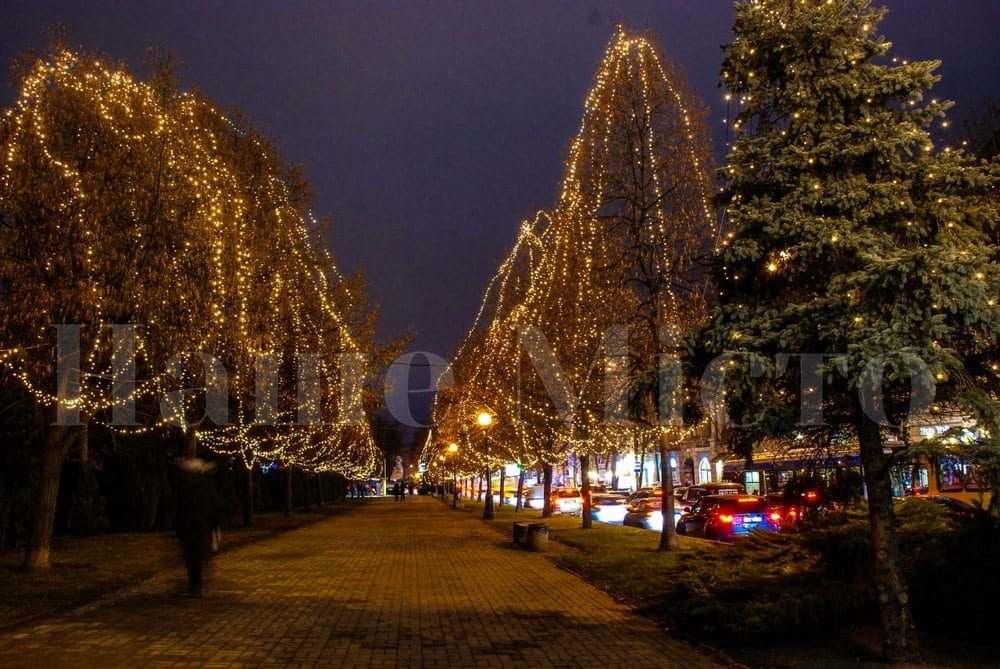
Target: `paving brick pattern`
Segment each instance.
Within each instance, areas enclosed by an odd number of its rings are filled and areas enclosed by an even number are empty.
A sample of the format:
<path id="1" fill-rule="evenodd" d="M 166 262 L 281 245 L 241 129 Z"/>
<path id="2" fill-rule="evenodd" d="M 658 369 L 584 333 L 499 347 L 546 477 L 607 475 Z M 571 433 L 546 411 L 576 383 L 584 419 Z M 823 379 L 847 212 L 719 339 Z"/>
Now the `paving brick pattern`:
<path id="1" fill-rule="evenodd" d="M 223 554 L 212 565 L 203 599 L 181 597 L 180 571 L 147 582 L 101 602 L 0 634 L 0 666 L 91 667 L 237 667 L 244 666 L 396 668 L 421 667 L 479 668 L 506 667 L 709 667 L 715 663 L 572 575 L 560 570 L 542 555 L 523 551 L 473 518 L 431 498 L 409 498 L 403 503 L 379 499 L 340 516 Z"/>

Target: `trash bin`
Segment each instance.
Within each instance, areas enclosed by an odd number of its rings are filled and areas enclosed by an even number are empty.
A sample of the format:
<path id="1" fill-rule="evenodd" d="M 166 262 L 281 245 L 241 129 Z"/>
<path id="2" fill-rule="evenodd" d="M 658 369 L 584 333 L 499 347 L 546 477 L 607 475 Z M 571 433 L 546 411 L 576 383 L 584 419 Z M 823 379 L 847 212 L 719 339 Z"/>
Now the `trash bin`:
<path id="1" fill-rule="evenodd" d="M 513 540 L 516 545 L 527 546 L 528 523 L 515 521 L 513 524 Z"/>
<path id="2" fill-rule="evenodd" d="M 548 538 L 548 527 L 544 524 L 531 524 L 528 526 L 527 545 L 530 550 L 537 552 L 544 552 L 547 550 Z"/>

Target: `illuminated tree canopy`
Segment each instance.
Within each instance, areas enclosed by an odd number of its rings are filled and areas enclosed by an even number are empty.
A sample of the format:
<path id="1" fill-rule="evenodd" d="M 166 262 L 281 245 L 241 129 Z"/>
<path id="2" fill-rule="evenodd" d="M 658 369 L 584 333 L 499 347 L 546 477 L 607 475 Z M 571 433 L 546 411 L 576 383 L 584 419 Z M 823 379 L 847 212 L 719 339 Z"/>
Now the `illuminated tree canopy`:
<path id="1" fill-rule="evenodd" d="M 609 416 L 605 410 L 605 336 L 610 327 L 628 327 L 626 370 L 612 394 L 634 394 L 638 378 L 654 369 L 665 339 L 679 340 L 680 334 L 705 317 L 711 294 L 697 263 L 714 242 L 710 155 L 701 107 L 687 90 L 676 68 L 665 59 L 650 38 L 619 29 L 611 40 L 587 98 L 580 130 L 571 147 L 559 198 L 554 208 L 522 224 L 516 244 L 489 285 L 475 323 L 453 360 L 456 386 L 439 398 L 434 419 L 447 434 L 457 434 L 478 406 L 488 406 L 515 438 L 506 439 L 507 457 L 526 464 L 565 461 L 567 444 L 579 454 L 605 453 L 632 433 L 655 434 L 660 429 L 657 417 L 643 414 L 644 426 L 629 420 L 637 415 Z M 527 339 L 549 351 L 548 357 L 525 349 Z M 553 383 L 569 399 L 560 406 L 553 398 Z"/>
<path id="2" fill-rule="evenodd" d="M 384 345 L 375 341 L 376 314 L 366 303 L 363 277 L 342 277 L 323 241 L 323 228 L 308 211 L 312 196 L 301 170 L 282 161 L 273 145 L 240 119 L 226 116 L 199 94 L 178 90 L 169 62 L 156 63 L 146 81 L 92 56 L 57 48 L 48 59 L 28 59 L 20 64 L 20 96 L 0 121 L 0 286 L 5 306 L 0 318 L 0 364 L 33 399 L 46 433 L 39 510 L 29 554 L 30 566 L 46 566 L 59 468 L 67 451 L 93 422 L 124 433 L 186 431 L 191 455 L 196 437 L 214 451 L 241 457 L 248 468 L 262 458 L 313 470 L 336 471 L 351 477 L 368 477 L 380 462 L 366 419 L 379 394 L 372 372 L 399 349 L 401 342 Z M 210 356 L 225 372 L 221 416 L 208 411 L 209 364 L 193 352 Z M 66 354 L 53 325 L 79 324 L 79 360 Z M 134 347 L 134 370 L 121 362 L 129 347 Z M 126 348 L 115 347 L 124 326 Z"/>

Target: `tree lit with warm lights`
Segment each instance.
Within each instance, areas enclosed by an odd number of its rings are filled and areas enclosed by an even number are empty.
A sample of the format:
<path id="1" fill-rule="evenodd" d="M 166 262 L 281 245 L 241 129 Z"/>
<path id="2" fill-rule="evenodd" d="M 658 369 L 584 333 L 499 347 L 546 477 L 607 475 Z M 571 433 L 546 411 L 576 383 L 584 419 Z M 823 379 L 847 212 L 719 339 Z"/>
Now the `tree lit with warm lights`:
<path id="1" fill-rule="evenodd" d="M 578 456 L 586 500 L 591 457 L 615 453 L 627 440 L 662 441 L 663 460 L 669 463 L 668 443 L 681 439 L 692 427 L 660 419 L 660 356 L 667 347 L 676 347 L 687 330 L 704 320 L 708 306 L 707 283 L 696 262 L 714 242 L 708 142 L 701 109 L 674 65 L 665 59 L 650 37 L 616 30 L 587 97 L 580 131 L 572 144 L 557 206 L 523 225 L 517 243 L 491 283 L 473 331 L 455 357 L 456 388 L 442 395 L 438 417 L 471 415 L 477 395 L 499 414 L 499 425 L 509 424 L 524 435 L 511 440 L 520 461 L 542 465 L 547 487 L 551 486 L 551 466 Z M 621 331 L 621 350 L 610 351 L 606 340 L 612 331 Z M 616 359 L 621 370 L 604 369 L 594 361 Z M 623 399 L 609 412 L 607 401 L 609 395 Z M 586 504 L 583 525 L 591 523 Z M 455 402 L 469 408 L 453 410 Z"/>
<path id="2" fill-rule="evenodd" d="M 214 451 L 240 458 L 248 471 L 264 458 L 311 471 L 335 471 L 351 477 L 367 477 L 380 461 L 366 421 L 379 396 L 371 372 L 398 351 L 400 342 L 380 346 L 375 340 L 375 313 L 366 305 L 362 278 L 341 276 L 322 240 L 323 227 L 311 218 L 309 185 L 299 169 L 282 162 L 273 146 L 243 122 L 225 117 L 202 96 L 178 90 L 168 58 L 154 65 L 147 81 L 93 57 L 58 48 L 48 60 L 24 59 L 20 66 L 20 96 L 0 125 L 3 161 L 0 165 L 0 280 L 6 305 L 0 322 L 0 363 L 34 402 L 42 431 L 41 482 L 24 566 L 34 569 L 47 567 L 60 467 L 74 444 L 85 454 L 88 425 L 100 424 L 128 436 L 143 433 L 162 440 L 184 436 L 181 452 L 194 456 L 199 438 Z M 217 415 L 209 407 L 213 390 L 222 409 Z"/>

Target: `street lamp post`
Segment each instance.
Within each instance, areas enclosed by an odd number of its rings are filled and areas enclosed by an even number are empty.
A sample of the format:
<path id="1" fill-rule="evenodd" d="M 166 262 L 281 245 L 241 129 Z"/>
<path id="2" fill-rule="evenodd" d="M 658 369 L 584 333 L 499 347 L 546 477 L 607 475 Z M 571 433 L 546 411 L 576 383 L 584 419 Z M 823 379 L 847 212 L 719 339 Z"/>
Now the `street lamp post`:
<path id="1" fill-rule="evenodd" d="M 444 476 L 440 477 L 440 490 L 441 502 L 445 502 L 445 494 L 446 480 L 445 478 L 447 473 L 446 468 L 445 455 L 439 455 L 438 458 L 441 467 L 444 471 Z"/>
<path id="2" fill-rule="evenodd" d="M 453 456 L 452 466 L 453 472 L 453 489 L 452 491 L 453 495 L 452 504 L 453 508 L 457 508 L 458 499 L 457 480 L 457 459 L 454 457 L 457 453 L 459 446 L 455 443 L 451 443 L 448 448 L 449 454 Z"/>
<path id="3" fill-rule="evenodd" d="M 495 516 L 492 492 L 492 473 L 489 459 L 488 440 L 487 430 L 493 421 L 491 414 L 485 411 L 480 413 L 477 419 L 478 424 L 483 428 L 484 444 L 484 455 L 486 462 L 486 482 L 487 488 L 483 516 L 483 520 L 493 520 Z"/>

